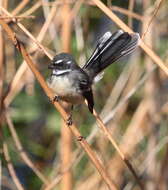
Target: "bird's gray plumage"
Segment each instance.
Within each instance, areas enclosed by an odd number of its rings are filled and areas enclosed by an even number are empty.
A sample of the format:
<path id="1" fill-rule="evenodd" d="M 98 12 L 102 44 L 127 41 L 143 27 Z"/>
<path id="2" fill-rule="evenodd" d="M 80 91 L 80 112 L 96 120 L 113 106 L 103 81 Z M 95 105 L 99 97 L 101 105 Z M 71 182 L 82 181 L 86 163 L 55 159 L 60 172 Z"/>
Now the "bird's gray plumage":
<path id="1" fill-rule="evenodd" d="M 82 68 L 79 67 L 74 59 L 71 54 L 63 53 L 59 54 L 54 57 L 49 67 L 52 71 L 51 77 L 48 81 L 49 86 L 55 93 L 57 95 L 63 100 L 73 104 L 77 104 L 81 103 L 86 99 L 88 103 L 89 110 L 93 113 L 94 100 L 93 102 L 92 84 L 97 75 L 101 73 L 104 69 L 114 62 L 120 58 L 133 52 L 133 50 L 137 47 L 139 39 L 139 34 L 135 33 L 133 34 L 129 34 L 126 32 L 121 31 L 123 30 L 119 30 L 111 35 L 111 32 L 106 32 L 99 40 L 95 50 L 90 58 Z"/>

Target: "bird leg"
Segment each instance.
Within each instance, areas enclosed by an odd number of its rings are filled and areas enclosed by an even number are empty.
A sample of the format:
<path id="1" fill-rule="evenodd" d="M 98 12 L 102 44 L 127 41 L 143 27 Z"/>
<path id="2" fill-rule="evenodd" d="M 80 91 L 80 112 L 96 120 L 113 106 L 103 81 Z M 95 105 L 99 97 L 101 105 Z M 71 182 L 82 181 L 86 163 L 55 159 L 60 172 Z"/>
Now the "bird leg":
<path id="1" fill-rule="evenodd" d="M 70 126 L 73 124 L 72 117 L 73 105 L 71 105 L 70 112 L 68 119 L 67 118 L 66 123 L 69 127 Z"/>
<path id="2" fill-rule="evenodd" d="M 67 126 L 71 126 L 73 122 L 72 119 L 72 115 L 69 115 L 68 119 L 66 120 L 66 124 Z"/>
<path id="3" fill-rule="evenodd" d="M 51 103 L 54 104 L 54 102 L 58 102 L 60 99 L 61 98 L 57 95 L 52 98 L 50 100 Z"/>
<path id="4" fill-rule="evenodd" d="M 60 99 L 61 98 L 57 95 L 55 96 L 54 97 L 52 101 L 55 102 L 56 101 L 57 103 Z"/>

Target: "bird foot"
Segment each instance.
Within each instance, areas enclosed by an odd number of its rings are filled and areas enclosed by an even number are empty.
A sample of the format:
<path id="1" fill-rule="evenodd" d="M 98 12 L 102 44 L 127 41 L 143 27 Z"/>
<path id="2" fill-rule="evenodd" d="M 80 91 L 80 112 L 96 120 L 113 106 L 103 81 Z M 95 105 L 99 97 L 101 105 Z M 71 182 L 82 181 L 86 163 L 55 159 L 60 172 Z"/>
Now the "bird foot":
<path id="1" fill-rule="evenodd" d="M 51 99 L 50 98 L 51 103 L 58 102 L 60 99 L 61 98 L 57 95 L 55 96 Z"/>
<path id="2" fill-rule="evenodd" d="M 70 115 L 66 121 L 66 125 L 69 126 L 71 126 L 73 122 L 72 119 L 72 115 Z"/>
<path id="3" fill-rule="evenodd" d="M 85 138 L 82 136 L 78 136 L 77 139 L 77 141 L 81 141 Z"/>

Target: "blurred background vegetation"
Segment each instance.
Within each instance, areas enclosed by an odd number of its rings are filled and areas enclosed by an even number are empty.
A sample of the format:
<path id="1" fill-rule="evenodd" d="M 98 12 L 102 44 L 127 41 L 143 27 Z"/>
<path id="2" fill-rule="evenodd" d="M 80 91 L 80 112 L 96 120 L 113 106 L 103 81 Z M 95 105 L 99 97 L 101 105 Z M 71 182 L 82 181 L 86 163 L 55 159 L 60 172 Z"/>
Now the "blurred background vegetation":
<path id="1" fill-rule="evenodd" d="M 2 189 L 59 189 L 64 190 L 81 189 L 98 189 L 103 190 L 107 188 L 87 156 L 83 151 L 76 140 L 64 126 L 59 113 L 55 110 L 32 73 L 25 63 L 21 55 L 12 44 L 9 38 L 1 28 L 0 33 L 0 69 L 1 147 L 1 166 L 0 173 L 2 185 Z M 168 109 L 168 82 L 167 75 L 139 47 L 134 54 L 119 61 L 108 68 L 102 80 L 94 86 L 95 108 L 110 131 L 117 143 L 133 165 L 145 188 L 149 190 L 168 190 L 168 121 L 167 117 Z M 83 65 L 89 57 L 93 51 L 98 39 L 107 31 L 113 32 L 119 29 L 114 21 L 109 18 L 93 1 L 50 0 L 15 0 L 11 1 L 5 0 L 0 0 L 1 11 L 0 18 L 8 22 L 15 32 L 17 37 L 25 46 L 42 75 L 47 79 L 50 74 L 48 67 L 50 60 L 43 51 L 16 23 L 20 23 L 44 46 L 46 51 L 53 55 L 64 51 L 72 53 L 78 64 Z M 126 0 L 101 1 L 135 32 L 139 32 L 145 43 L 167 64 L 168 54 L 168 0 Z M 129 190 L 139 188 L 131 173 L 121 160 L 111 144 L 95 123 L 95 119 L 84 105 L 74 107 L 73 118 L 81 133 L 88 141 L 92 148 L 97 153 L 110 176 L 120 189 Z M 15 172 L 20 185 L 14 185 L 16 183 L 8 169 L 11 163 Z M 53 180 L 58 180 L 52 188 L 46 188 Z M 11 162 L 6 161 L 9 156 Z"/>

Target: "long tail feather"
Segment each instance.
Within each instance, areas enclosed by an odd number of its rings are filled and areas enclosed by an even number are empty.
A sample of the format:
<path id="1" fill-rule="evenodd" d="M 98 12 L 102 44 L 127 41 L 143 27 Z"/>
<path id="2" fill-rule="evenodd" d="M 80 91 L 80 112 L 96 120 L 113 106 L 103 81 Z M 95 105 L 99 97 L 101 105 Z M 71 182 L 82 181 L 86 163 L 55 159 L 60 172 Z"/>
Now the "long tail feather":
<path id="1" fill-rule="evenodd" d="M 133 52 L 136 47 L 137 47 L 139 39 L 140 38 L 138 33 L 130 34 L 121 30 L 120 30 L 112 34 L 110 32 L 106 32 L 99 40 L 95 50 L 90 58 L 84 66 L 83 68 L 91 77 L 91 79 L 94 79 L 95 76 L 101 72 L 108 66 L 119 59 L 120 58 L 129 54 Z"/>

